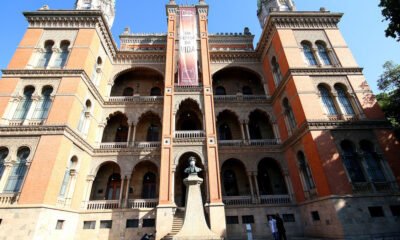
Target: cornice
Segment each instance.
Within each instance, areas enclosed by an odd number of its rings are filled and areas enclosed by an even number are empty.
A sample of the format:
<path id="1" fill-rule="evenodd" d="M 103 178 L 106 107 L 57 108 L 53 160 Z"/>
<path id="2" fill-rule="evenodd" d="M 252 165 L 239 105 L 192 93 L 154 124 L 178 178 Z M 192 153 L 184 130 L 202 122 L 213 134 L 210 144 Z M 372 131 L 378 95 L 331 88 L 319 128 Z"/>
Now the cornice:
<path id="1" fill-rule="evenodd" d="M 39 10 L 41 11 L 29 12 L 25 12 L 23 13 L 29 23 L 30 28 L 62 29 L 71 28 L 96 28 L 96 29 L 105 43 L 106 49 L 110 56 L 115 57 L 118 49 L 113 39 L 112 34 L 108 26 L 103 14 L 100 10 Z"/>
<path id="2" fill-rule="evenodd" d="M 277 29 L 285 29 L 287 28 L 296 30 L 297 29 L 305 29 L 309 30 L 316 29 L 331 29 L 338 28 L 337 25 L 343 15 L 342 13 L 331 13 L 326 11 L 324 12 L 305 12 L 295 11 L 289 12 L 271 12 L 266 21 L 267 22 L 264 26 L 261 36 L 256 48 L 256 52 L 261 59 L 266 53 L 272 39 L 273 35 Z"/>
<path id="3" fill-rule="evenodd" d="M 362 75 L 363 68 L 355 67 L 307 67 L 303 68 L 290 68 L 289 71 L 290 75 L 293 76 L 299 75 L 302 76 L 313 76 L 320 75 L 324 76 L 341 75 Z"/>
<path id="4" fill-rule="evenodd" d="M 116 56 L 114 60 L 115 64 L 141 63 L 144 64 L 148 63 L 155 64 L 165 64 L 166 58 L 166 50 L 160 50 L 158 51 L 151 50 L 147 51 L 119 51 Z"/>

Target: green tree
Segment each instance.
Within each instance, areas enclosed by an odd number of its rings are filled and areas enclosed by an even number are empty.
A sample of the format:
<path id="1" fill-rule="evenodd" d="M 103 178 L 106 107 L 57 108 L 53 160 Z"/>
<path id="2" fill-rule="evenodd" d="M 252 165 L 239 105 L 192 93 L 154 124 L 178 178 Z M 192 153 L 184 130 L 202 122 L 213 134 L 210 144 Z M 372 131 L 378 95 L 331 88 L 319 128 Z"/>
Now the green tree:
<path id="1" fill-rule="evenodd" d="M 400 132 L 400 65 L 396 64 L 392 61 L 388 61 L 383 65 L 384 71 L 380 77 L 378 81 L 378 88 L 384 92 L 377 95 L 377 99 L 380 105 L 386 116 L 395 128 L 398 136 Z"/>
<path id="2" fill-rule="evenodd" d="M 400 41 L 400 1 L 398 0 L 381 0 L 379 5 L 382 9 L 382 15 L 384 16 L 385 20 L 389 21 L 389 24 L 385 32 L 386 37 L 391 37 L 396 39 L 397 37 L 397 41 Z"/>

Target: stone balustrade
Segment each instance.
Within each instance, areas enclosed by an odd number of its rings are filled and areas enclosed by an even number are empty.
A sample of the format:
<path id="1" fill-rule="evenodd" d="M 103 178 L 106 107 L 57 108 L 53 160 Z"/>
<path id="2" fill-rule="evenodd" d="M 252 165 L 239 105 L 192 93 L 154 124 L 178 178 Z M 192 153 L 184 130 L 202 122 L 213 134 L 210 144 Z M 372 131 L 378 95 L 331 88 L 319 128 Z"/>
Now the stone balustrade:
<path id="1" fill-rule="evenodd" d="M 203 86 L 199 85 L 201 86 L 175 86 L 174 89 L 175 92 L 201 92 L 203 90 Z"/>
<path id="2" fill-rule="evenodd" d="M 119 200 L 92 200 L 87 203 L 86 208 L 88 210 L 101 210 L 112 209 L 116 209 L 120 207 Z"/>
<path id="3" fill-rule="evenodd" d="M 291 199 L 289 195 L 261 195 L 260 198 L 260 204 L 269 205 L 290 204 L 291 203 Z"/>
<path id="4" fill-rule="evenodd" d="M 253 204 L 251 196 L 223 196 L 223 203 L 228 206 L 248 206 Z"/>
<path id="5" fill-rule="evenodd" d="M 17 194 L 15 193 L 1 193 L 0 196 L 0 206 L 6 206 L 11 205 L 15 203 L 16 203 L 17 199 Z"/>
<path id="6" fill-rule="evenodd" d="M 149 102 L 160 103 L 163 101 L 163 96 L 113 96 L 108 98 L 108 103 L 120 103 L 137 102 L 141 103 L 145 102 Z"/>
<path id="7" fill-rule="evenodd" d="M 101 143 L 100 145 L 100 149 L 116 149 L 127 148 L 129 144 L 126 142 L 104 142 L 106 143 Z"/>
<path id="8" fill-rule="evenodd" d="M 136 209 L 151 208 L 155 208 L 158 204 L 158 199 L 132 199 L 128 200 L 128 208 Z"/>
<path id="9" fill-rule="evenodd" d="M 278 139 L 259 139 L 255 140 L 249 140 L 249 145 L 254 146 L 261 146 L 272 145 L 276 145 L 280 143 L 280 140 Z"/>
<path id="10" fill-rule="evenodd" d="M 201 130 L 197 130 L 199 131 L 175 131 L 175 138 L 185 139 L 198 138 L 204 138 L 205 136 L 205 132 Z"/>
<path id="11" fill-rule="evenodd" d="M 137 142 L 133 143 L 133 147 L 138 148 L 145 148 L 143 149 L 152 148 L 157 148 L 161 146 L 161 142 L 157 141 L 152 141 L 154 142 Z"/>
<path id="12" fill-rule="evenodd" d="M 260 146 L 277 145 L 281 143 L 280 139 L 259 139 L 255 140 L 218 140 L 218 144 L 221 146 L 236 146 L 240 147 L 248 145 L 253 146 Z"/>
<path id="13" fill-rule="evenodd" d="M 255 102 L 253 101 L 260 102 L 260 101 L 263 102 L 269 100 L 269 98 L 265 95 L 248 95 L 239 94 L 235 95 L 214 95 L 214 100 L 217 102 L 222 102 L 241 101 L 250 101 Z"/>
<path id="14" fill-rule="evenodd" d="M 257 198 L 253 200 L 251 196 L 245 196 L 223 196 L 223 201 L 225 205 L 230 206 L 248 206 L 261 204 L 266 205 L 282 205 L 289 204 L 292 202 L 290 196 L 288 195 L 261 195 L 258 202 Z"/>

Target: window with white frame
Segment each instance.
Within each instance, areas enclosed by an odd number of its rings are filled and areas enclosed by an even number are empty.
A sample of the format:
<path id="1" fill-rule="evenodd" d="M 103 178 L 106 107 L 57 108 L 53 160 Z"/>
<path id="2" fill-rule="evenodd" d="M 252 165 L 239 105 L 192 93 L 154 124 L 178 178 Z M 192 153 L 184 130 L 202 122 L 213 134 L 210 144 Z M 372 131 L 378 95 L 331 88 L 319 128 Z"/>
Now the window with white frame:
<path id="1" fill-rule="evenodd" d="M 4 147 L 0 147 L 0 181 L 4 172 L 5 166 L 5 161 L 9 153 L 9 152 L 8 148 Z"/>
<path id="2" fill-rule="evenodd" d="M 54 41 L 50 40 L 46 40 L 44 44 L 44 52 L 42 52 L 37 63 L 37 67 L 40 68 L 47 68 L 49 65 L 51 58 L 53 54 Z"/>
<path id="3" fill-rule="evenodd" d="M 68 190 L 67 188 L 71 178 L 71 170 L 76 170 L 76 169 L 78 162 L 78 158 L 75 156 L 73 156 L 70 160 L 68 164 L 68 166 L 65 172 L 62 184 L 60 189 L 59 196 L 59 197 L 64 198 L 66 197 L 67 191 Z"/>
<path id="4" fill-rule="evenodd" d="M 318 63 L 312 49 L 312 45 L 308 42 L 307 41 L 303 41 L 302 43 L 301 41 L 301 45 L 303 49 L 303 53 L 306 61 L 309 66 L 314 66 L 318 65 Z"/>
<path id="5" fill-rule="evenodd" d="M 310 190 L 315 189 L 315 184 L 313 178 L 312 173 L 306 158 L 303 152 L 302 151 L 298 151 L 297 156 L 298 163 L 300 172 L 303 179 L 304 183 L 305 186 L 303 186 L 306 191 Z"/>
<path id="6" fill-rule="evenodd" d="M 283 102 L 284 112 L 285 117 L 287 121 L 288 126 L 287 126 L 289 131 L 291 132 L 292 130 L 296 129 L 297 125 L 293 111 L 287 98 L 284 98 Z"/>
<path id="7" fill-rule="evenodd" d="M 273 57 L 271 61 L 272 70 L 273 74 L 274 81 L 275 83 L 276 88 L 282 80 L 282 75 L 279 64 L 277 61 L 276 57 Z"/>
<path id="8" fill-rule="evenodd" d="M 78 125 L 77 129 L 81 132 L 81 133 L 86 134 L 87 131 L 89 126 L 88 126 L 90 119 L 90 113 L 92 105 L 90 100 L 87 100 L 83 109 L 81 113 L 81 114 Z"/>
<path id="9" fill-rule="evenodd" d="M 45 86 L 42 90 L 42 95 L 40 99 L 37 103 L 33 114 L 32 119 L 37 120 L 42 120 L 47 118 L 52 102 L 51 97 L 51 95 L 53 91 L 53 87 L 49 86 Z"/>
<path id="10" fill-rule="evenodd" d="M 57 53 L 56 57 L 54 61 L 54 67 L 61 68 L 63 68 L 65 65 L 69 55 L 69 51 L 70 43 L 68 40 L 62 40 L 60 44 L 60 48 L 61 52 Z"/>
<path id="11" fill-rule="evenodd" d="M 321 60 L 323 65 L 332 65 L 332 62 L 330 58 L 327 50 L 326 45 L 325 43 L 321 41 L 317 41 L 316 43 L 318 55 L 320 59 Z"/>
<path id="12" fill-rule="evenodd" d="M 19 103 L 15 112 L 14 111 L 13 119 L 16 120 L 25 120 L 32 105 L 33 99 L 32 101 L 32 96 L 35 90 L 36 89 L 32 86 L 26 86 L 24 89 L 23 98 Z"/>
<path id="13" fill-rule="evenodd" d="M 22 147 L 18 150 L 17 155 L 17 160 L 14 164 L 12 168 L 6 185 L 4 191 L 6 193 L 16 193 L 20 192 L 21 187 L 25 177 L 27 169 L 27 163 L 28 157 L 30 154 L 30 149 L 27 147 Z"/>
<path id="14" fill-rule="evenodd" d="M 332 96 L 327 88 L 321 84 L 317 86 L 319 87 L 318 88 L 322 101 L 325 111 L 328 115 L 336 115 L 338 114 L 333 100 Z"/>
<path id="15" fill-rule="evenodd" d="M 101 70 L 103 62 L 101 57 L 98 57 L 96 61 L 96 65 L 95 63 L 94 68 L 92 74 L 92 79 L 91 77 L 93 84 L 94 82 L 97 86 L 101 77 Z"/>
<path id="16" fill-rule="evenodd" d="M 354 115 L 355 113 L 350 100 L 347 92 L 344 87 L 339 84 L 336 84 L 334 87 L 337 93 L 338 99 L 339 104 L 343 114 L 348 115 Z"/>

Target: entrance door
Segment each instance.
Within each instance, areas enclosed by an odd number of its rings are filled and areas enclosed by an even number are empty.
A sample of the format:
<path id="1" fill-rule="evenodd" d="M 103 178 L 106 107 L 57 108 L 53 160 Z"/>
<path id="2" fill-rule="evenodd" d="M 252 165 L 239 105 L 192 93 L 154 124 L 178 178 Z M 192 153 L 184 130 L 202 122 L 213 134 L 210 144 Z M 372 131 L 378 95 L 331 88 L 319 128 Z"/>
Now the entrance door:
<path id="1" fill-rule="evenodd" d="M 120 174 L 116 173 L 115 173 L 110 176 L 107 186 L 106 199 L 107 200 L 118 200 L 119 198 L 121 187 L 121 179 Z"/>

